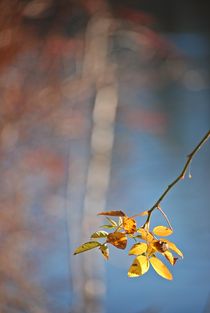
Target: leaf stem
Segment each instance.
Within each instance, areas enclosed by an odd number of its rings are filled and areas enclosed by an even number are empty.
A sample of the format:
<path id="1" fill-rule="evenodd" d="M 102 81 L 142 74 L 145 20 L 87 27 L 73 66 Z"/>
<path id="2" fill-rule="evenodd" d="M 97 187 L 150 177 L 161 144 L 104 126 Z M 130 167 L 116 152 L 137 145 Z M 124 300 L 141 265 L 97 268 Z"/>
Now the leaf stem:
<path id="1" fill-rule="evenodd" d="M 196 154 L 207 141 L 209 139 L 210 135 L 210 130 L 209 130 L 197 145 L 187 157 L 187 160 L 181 172 L 178 177 L 174 180 L 173 180 L 171 184 L 169 184 L 167 188 L 164 191 L 159 198 L 154 204 L 154 205 L 147 211 L 151 213 L 154 209 L 158 208 L 159 205 L 171 189 L 181 180 L 185 178 L 185 175 L 190 164 L 193 158 Z"/>

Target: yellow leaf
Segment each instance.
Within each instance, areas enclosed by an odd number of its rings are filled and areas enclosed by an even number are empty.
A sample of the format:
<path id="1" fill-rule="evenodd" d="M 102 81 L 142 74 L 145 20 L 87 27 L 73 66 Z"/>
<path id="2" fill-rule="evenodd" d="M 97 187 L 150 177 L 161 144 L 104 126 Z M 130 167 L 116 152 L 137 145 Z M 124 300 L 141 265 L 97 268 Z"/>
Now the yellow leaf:
<path id="1" fill-rule="evenodd" d="M 126 217 L 123 217 L 123 227 L 126 233 L 131 234 L 135 233 L 136 231 L 136 221 L 134 219 Z"/>
<path id="2" fill-rule="evenodd" d="M 171 280 L 173 279 L 173 277 L 171 273 L 162 261 L 156 257 L 151 257 L 150 259 L 150 263 L 151 263 L 155 271 L 161 276 L 166 279 Z"/>
<path id="3" fill-rule="evenodd" d="M 102 212 L 98 213 L 98 215 L 113 216 L 126 216 L 126 214 L 124 212 L 120 211 L 108 211 L 106 212 Z"/>
<path id="4" fill-rule="evenodd" d="M 109 232 L 103 231 L 96 231 L 98 232 L 94 232 L 91 236 L 91 238 L 95 238 L 93 239 L 98 238 L 103 238 L 107 237 L 108 233 Z"/>
<path id="5" fill-rule="evenodd" d="M 171 252 L 169 251 L 165 251 L 163 254 L 168 261 L 173 265 L 175 264 L 175 261 L 173 256 Z"/>
<path id="6" fill-rule="evenodd" d="M 128 234 L 126 235 L 130 238 L 134 238 L 136 237 L 132 234 Z"/>
<path id="7" fill-rule="evenodd" d="M 157 226 L 153 229 L 153 233 L 158 236 L 168 236 L 172 234 L 173 233 L 172 229 L 169 228 L 165 226 Z"/>
<path id="8" fill-rule="evenodd" d="M 131 277 L 137 277 L 142 275 L 148 271 L 149 267 L 149 262 L 146 256 L 137 256 L 139 257 L 135 258 L 131 266 L 128 271 L 128 276 Z"/>
<path id="9" fill-rule="evenodd" d="M 91 242 L 87 242 L 83 244 L 76 249 L 74 253 L 74 255 L 84 252 L 91 249 L 95 248 L 99 246 L 101 246 L 101 244 L 99 242 L 95 241 L 89 241 Z"/>
<path id="10" fill-rule="evenodd" d="M 169 249 L 173 250 L 175 252 L 181 257 L 183 258 L 183 254 L 179 248 L 178 250 L 178 247 L 173 243 L 165 239 L 161 239 L 166 242 L 167 242 L 167 243 L 169 247 Z"/>
<path id="11" fill-rule="evenodd" d="M 129 255 L 140 255 L 146 252 L 147 248 L 147 244 L 145 243 L 136 243 L 138 244 L 134 244 L 131 248 L 129 252 Z"/>
<path id="12" fill-rule="evenodd" d="M 157 250 L 154 245 L 153 242 L 150 242 L 148 246 L 148 248 L 146 252 L 148 257 L 155 253 Z"/>
<path id="13" fill-rule="evenodd" d="M 125 249 L 127 244 L 127 238 L 124 233 L 119 232 L 116 232 L 108 234 L 107 238 L 107 242 L 111 244 L 120 249 Z"/>
<path id="14" fill-rule="evenodd" d="M 110 259 L 109 258 L 109 249 L 106 244 L 102 245 L 101 244 L 100 248 L 99 248 L 103 255 L 106 260 Z"/>
<path id="15" fill-rule="evenodd" d="M 145 228 L 139 228 L 138 230 L 137 228 L 137 233 L 138 231 L 141 235 L 141 238 L 146 241 L 150 242 L 154 240 L 154 238 L 152 234 L 144 229 Z"/>

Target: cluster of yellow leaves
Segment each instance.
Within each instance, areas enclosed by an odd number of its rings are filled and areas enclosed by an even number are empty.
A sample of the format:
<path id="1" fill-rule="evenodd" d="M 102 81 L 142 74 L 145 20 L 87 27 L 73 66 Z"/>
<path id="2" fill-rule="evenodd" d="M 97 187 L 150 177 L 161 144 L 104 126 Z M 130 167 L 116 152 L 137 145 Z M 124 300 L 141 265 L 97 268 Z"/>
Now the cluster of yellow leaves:
<path id="1" fill-rule="evenodd" d="M 171 251 L 175 252 L 178 256 L 183 257 L 182 253 L 175 244 L 164 238 L 157 239 L 155 236 L 167 236 L 172 234 L 172 230 L 164 226 L 156 226 L 151 233 L 143 228 L 136 229 L 139 234 L 140 232 L 141 239 L 146 242 L 140 242 L 133 245 L 129 251 L 129 255 L 137 255 L 133 262 L 128 272 L 128 277 L 136 277 L 142 275 L 148 271 L 151 264 L 155 271 L 161 276 L 166 279 L 170 280 L 174 279 L 171 273 L 166 266 L 155 254 L 160 253 L 171 265 L 175 265 L 178 258 L 173 256 Z"/>
<path id="2" fill-rule="evenodd" d="M 129 277 L 137 277 L 142 275 L 148 271 L 151 264 L 155 271 L 164 278 L 171 280 L 173 277 L 171 273 L 164 263 L 155 255 L 158 253 L 164 257 L 171 265 L 175 265 L 178 258 L 173 255 L 172 251 L 176 253 L 178 256 L 183 257 L 182 253 L 175 244 L 164 238 L 157 238 L 157 236 L 165 237 L 172 234 L 172 229 L 165 226 L 156 226 L 151 233 L 146 226 L 138 228 L 135 219 L 127 216 L 123 211 L 111 211 L 107 212 L 102 212 L 97 215 L 104 215 L 109 223 L 101 227 L 114 230 L 109 233 L 107 231 L 101 230 L 97 231 L 91 235 L 90 240 L 77 248 L 74 253 L 75 254 L 81 253 L 98 247 L 105 259 L 108 260 L 109 256 L 109 252 L 108 243 L 119 249 L 126 249 L 128 238 L 132 238 L 137 242 L 129 249 L 129 255 L 135 255 L 136 257 L 129 269 L 128 274 Z M 109 217 L 118 217 L 118 222 L 117 222 Z M 106 239 L 103 243 L 95 239 Z M 137 240 L 143 240 L 138 242 Z"/>

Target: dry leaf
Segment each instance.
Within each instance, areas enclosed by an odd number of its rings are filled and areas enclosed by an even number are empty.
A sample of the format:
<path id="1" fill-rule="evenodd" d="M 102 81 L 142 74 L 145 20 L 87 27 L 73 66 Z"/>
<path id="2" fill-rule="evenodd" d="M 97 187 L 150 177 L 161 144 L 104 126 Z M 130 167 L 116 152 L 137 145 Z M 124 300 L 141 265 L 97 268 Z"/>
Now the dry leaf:
<path id="1" fill-rule="evenodd" d="M 165 241 L 159 240 L 154 240 L 152 244 L 153 244 L 154 247 L 157 251 L 162 253 L 168 250 L 169 248 L 168 243 L 164 240 Z"/>
<path id="2" fill-rule="evenodd" d="M 108 234 L 107 238 L 107 242 L 111 244 L 120 249 L 125 249 L 127 245 L 127 238 L 124 233 L 119 232 L 116 232 Z"/>
<path id="3" fill-rule="evenodd" d="M 106 260 L 110 259 L 109 258 L 109 249 L 106 244 L 104 244 L 99 247 L 101 248 L 99 248 L 103 255 Z"/>
<path id="4" fill-rule="evenodd" d="M 183 258 L 183 254 L 179 248 L 178 250 L 178 247 L 173 243 L 165 239 L 161 239 L 166 242 L 167 242 L 167 243 L 169 247 L 169 249 L 173 250 L 175 252 L 181 257 Z"/>
<path id="5" fill-rule="evenodd" d="M 126 216 L 126 214 L 124 212 L 120 211 L 108 211 L 106 212 L 101 212 L 96 215 L 114 216 Z"/>
<path id="6" fill-rule="evenodd" d="M 126 217 L 123 217 L 123 227 L 126 233 L 131 234 L 135 233 L 136 231 L 136 221 L 134 219 Z"/>
<path id="7" fill-rule="evenodd" d="M 173 265 L 175 264 L 174 258 L 171 252 L 169 251 L 165 251 L 163 254 L 168 261 Z"/>

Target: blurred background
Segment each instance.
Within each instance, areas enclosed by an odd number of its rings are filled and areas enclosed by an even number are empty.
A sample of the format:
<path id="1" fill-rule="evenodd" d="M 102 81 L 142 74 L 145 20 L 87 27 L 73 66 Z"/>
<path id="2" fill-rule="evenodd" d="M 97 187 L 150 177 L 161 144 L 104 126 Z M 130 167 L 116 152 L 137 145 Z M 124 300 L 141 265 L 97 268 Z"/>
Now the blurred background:
<path id="1" fill-rule="evenodd" d="M 174 280 L 170 282 L 158 277 L 152 269 L 140 278 L 127 278 L 127 271 L 132 261 L 125 252 L 112 248 L 109 262 L 105 262 L 96 250 L 73 257 L 74 249 L 88 239 L 91 233 L 104 223 L 104 218 L 96 216 L 97 212 L 104 210 L 122 210 L 131 216 L 151 207 L 169 183 L 180 173 L 188 154 L 210 128 L 210 90 L 209 86 L 210 42 L 210 10 L 208 1 L 123 0 L 119 1 L 91 0 L 0 0 L 0 273 L 0 313 L 185 313 L 210 313 L 210 245 L 210 144 L 206 144 L 192 162 L 191 169 L 192 180 L 187 177 L 175 187 L 163 202 L 162 207 L 168 214 L 174 229 L 172 240 L 183 250 L 185 258 L 172 269 Z M 165 222 L 156 212 L 152 222 L 154 226 Z M 139 218 L 139 227 L 143 224 L 145 218 Z"/>

